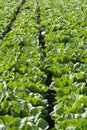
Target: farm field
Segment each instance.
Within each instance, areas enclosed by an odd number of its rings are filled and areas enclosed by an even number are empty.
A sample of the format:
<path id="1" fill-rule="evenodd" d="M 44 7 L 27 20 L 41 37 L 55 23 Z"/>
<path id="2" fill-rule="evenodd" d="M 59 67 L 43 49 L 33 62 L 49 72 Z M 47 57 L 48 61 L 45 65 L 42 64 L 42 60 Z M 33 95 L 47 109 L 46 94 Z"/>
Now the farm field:
<path id="1" fill-rule="evenodd" d="M 87 0 L 54 0 L 43 0 L 8 0 L 6 1 L 0 0 L 0 130 L 87 130 Z"/>

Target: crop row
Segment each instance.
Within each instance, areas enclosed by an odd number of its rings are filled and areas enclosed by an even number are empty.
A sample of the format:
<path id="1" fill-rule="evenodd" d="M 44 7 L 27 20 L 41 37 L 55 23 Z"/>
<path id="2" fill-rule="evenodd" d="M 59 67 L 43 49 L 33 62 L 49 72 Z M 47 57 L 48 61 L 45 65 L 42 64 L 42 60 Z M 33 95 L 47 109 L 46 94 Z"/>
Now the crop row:
<path id="1" fill-rule="evenodd" d="M 87 74 L 87 34 L 86 36 L 87 30 L 87 24 L 86 20 L 87 8 L 87 1 L 80 1 L 76 0 L 72 1 L 64 0 L 66 1 L 60 0 L 55 0 L 55 3 L 53 0 L 49 1 L 43 1 L 39 0 L 39 1 L 41 8 L 41 19 L 42 19 L 41 23 L 42 29 L 43 27 L 45 31 L 45 35 L 46 49 L 43 50 L 46 54 L 46 58 L 43 62 L 46 67 L 48 66 L 47 70 L 51 72 L 53 76 L 52 77 L 52 82 L 50 86 L 50 88 L 56 90 L 57 95 L 56 98 L 56 105 L 54 106 L 54 110 L 51 114 L 55 122 L 55 128 L 52 129 L 55 130 L 71 130 L 71 129 L 75 130 L 79 130 L 83 129 L 86 130 L 87 126 L 87 101 L 86 103 L 87 97 L 87 91 L 86 93 L 87 87 L 87 78 L 86 80 Z"/>
<path id="2" fill-rule="evenodd" d="M 25 4 L 23 6 L 20 13 L 17 16 L 15 22 L 13 22 L 12 26 L 12 30 L 8 33 L 5 39 L 2 43 L 0 47 L 0 128 L 9 129 L 14 129 L 14 130 L 18 129 L 22 129 L 37 130 L 44 130 L 48 128 L 48 124 L 45 120 L 46 115 L 47 117 L 47 110 L 45 109 L 47 105 L 47 101 L 43 98 L 45 98 L 45 93 L 48 89 L 48 88 L 44 83 L 47 77 L 45 73 L 40 69 L 42 66 L 42 60 L 43 56 L 41 52 L 41 48 L 37 45 L 39 44 L 38 37 L 38 31 L 37 18 L 36 9 L 37 11 L 36 1 L 29 1 L 27 0 Z"/>

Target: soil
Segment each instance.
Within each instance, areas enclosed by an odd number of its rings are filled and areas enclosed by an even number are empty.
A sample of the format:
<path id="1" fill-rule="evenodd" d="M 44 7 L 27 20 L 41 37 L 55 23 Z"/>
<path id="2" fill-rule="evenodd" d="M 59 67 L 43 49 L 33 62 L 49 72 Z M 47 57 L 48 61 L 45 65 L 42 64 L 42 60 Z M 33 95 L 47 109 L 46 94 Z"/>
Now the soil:
<path id="1" fill-rule="evenodd" d="M 48 105 L 46 109 L 47 109 L 48 113 L 47 118 L 46 116 L 46 121 L 47 121 L 49 126 L 48 130 L 49 130 L 54 127 L 55 123 L 53 119 L 51 118 L 50 114 L 53 110 L 54 104 L 55 106 L 55 101 L 56 91 L 55 90 L 51 90 L 49 86 L 49 90 L 45 93 L 45 99 L 47 99 L 48 103 Z M 39 43 L 44 51 L 45 47 L 46 49 L 46 44 L 44 39 L 43 30 L 45 33 L 45 30 L 44 29 L 40 27 L 39 34 L 39 39 L 38 37 Z M 47 75 L 47 79 L 45 83 L 45 85 L 50 86 L 50 85 L 52 82 L 52 76 L 53 76 L 51 72 L 48 71 L 44 73 Z M 41 22 L 41 18 L 40 7 L 38 1 L 37 2 L 37 7 L 38 5 L 37 14 L 37 22 L 40 26 Z M 43 54 L 45 58 L 46 58 L 46 53 L 45 55 Z M 43 53 L 43 51 L 41 52 Z"/>
<path id="2" fill-rule="evenodd" d="M 25 4 L 26 0 L 22 0 L 22 4 L 21 2 L 20 6 L 18 6 L 16 12 L 14 13 L 14 17 L 13 17 L 5 30 L 2 35 L 3 36 L 2 39 L 3 37 L 2 41 L 6 35 L 12 30 L 12 25 L 14 21 L 15 21 L 17 16 L 20 12 L 21 9 L 24 4 Z"/>

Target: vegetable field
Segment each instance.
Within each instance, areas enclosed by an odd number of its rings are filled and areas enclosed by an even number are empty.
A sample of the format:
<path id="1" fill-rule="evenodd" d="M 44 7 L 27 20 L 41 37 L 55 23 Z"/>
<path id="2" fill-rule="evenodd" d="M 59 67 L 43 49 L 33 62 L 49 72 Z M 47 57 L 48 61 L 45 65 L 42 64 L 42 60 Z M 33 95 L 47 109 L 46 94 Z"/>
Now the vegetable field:
<path id="1" fill-rule="evenodd" d="M 87 130 L 87 0 L 4 0 L 0 0 L 0 130 Z"/>

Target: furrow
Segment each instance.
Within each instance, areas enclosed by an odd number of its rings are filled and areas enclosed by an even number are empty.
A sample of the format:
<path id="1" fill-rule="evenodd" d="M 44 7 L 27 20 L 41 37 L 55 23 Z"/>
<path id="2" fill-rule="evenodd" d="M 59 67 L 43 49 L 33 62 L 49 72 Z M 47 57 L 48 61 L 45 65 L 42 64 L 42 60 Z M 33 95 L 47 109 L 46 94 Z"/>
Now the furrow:
<path id="1" fill-rule="evenodd" d="M 4 32 L 2 34 L 3 38 L 2 36 L 2 41 L 6 36 L 12 29 L 12 25 L 14 21 L 15 21 L 17 16 L 20 12 L 21 9 L 24 4 L 25 4 L 26 0 L 22 0 L 22 1 L 20 5 L 19 7 L 18 5 L 16 12 L 14 13 L 14 17 L 12 18 Z"/>
<path id="2" fill-rule="evenodd" d="M 55 103 L 56 91 L 55 90 L 51 90 L 50 87 L 50 86 L 52 82 L 52 80 L 53 74 L 49 71 L 44 70 L 44 71 L 47 76 L 47 80 L 45 81 L 45 85 L 49 86 L 49 88 L 47 92 L 45 94 L 45 99 L 47 99 L 48 103 L 48 105 L 46 109 L 47 109 L 48 113 L 47 117 L 46 118 L 47 123 L 48 121 L 49 128 L 46 130 L 49 130 L 53 128 L 55 124 L 54 120 L 51 118 L 50 114 L 53 110 L 54 105 Z M 44 54 L 44 58 L 46 58 L 46 53 L 43 51 L 46 47 L 46 43 L 44 39 L 46 37 L 44 36 L 45 32 L 44 28 L 41 27 L 41 19 L 40 6 L 38 0 L 37 2 L 37 9 L 38 7 L 37 12 L 37 22 L 39 25 L 40 26 L 39 31 L 39 38 L 38 36 L 39 43 L 40 47 L 41 45 L 43 56 Z"/>

